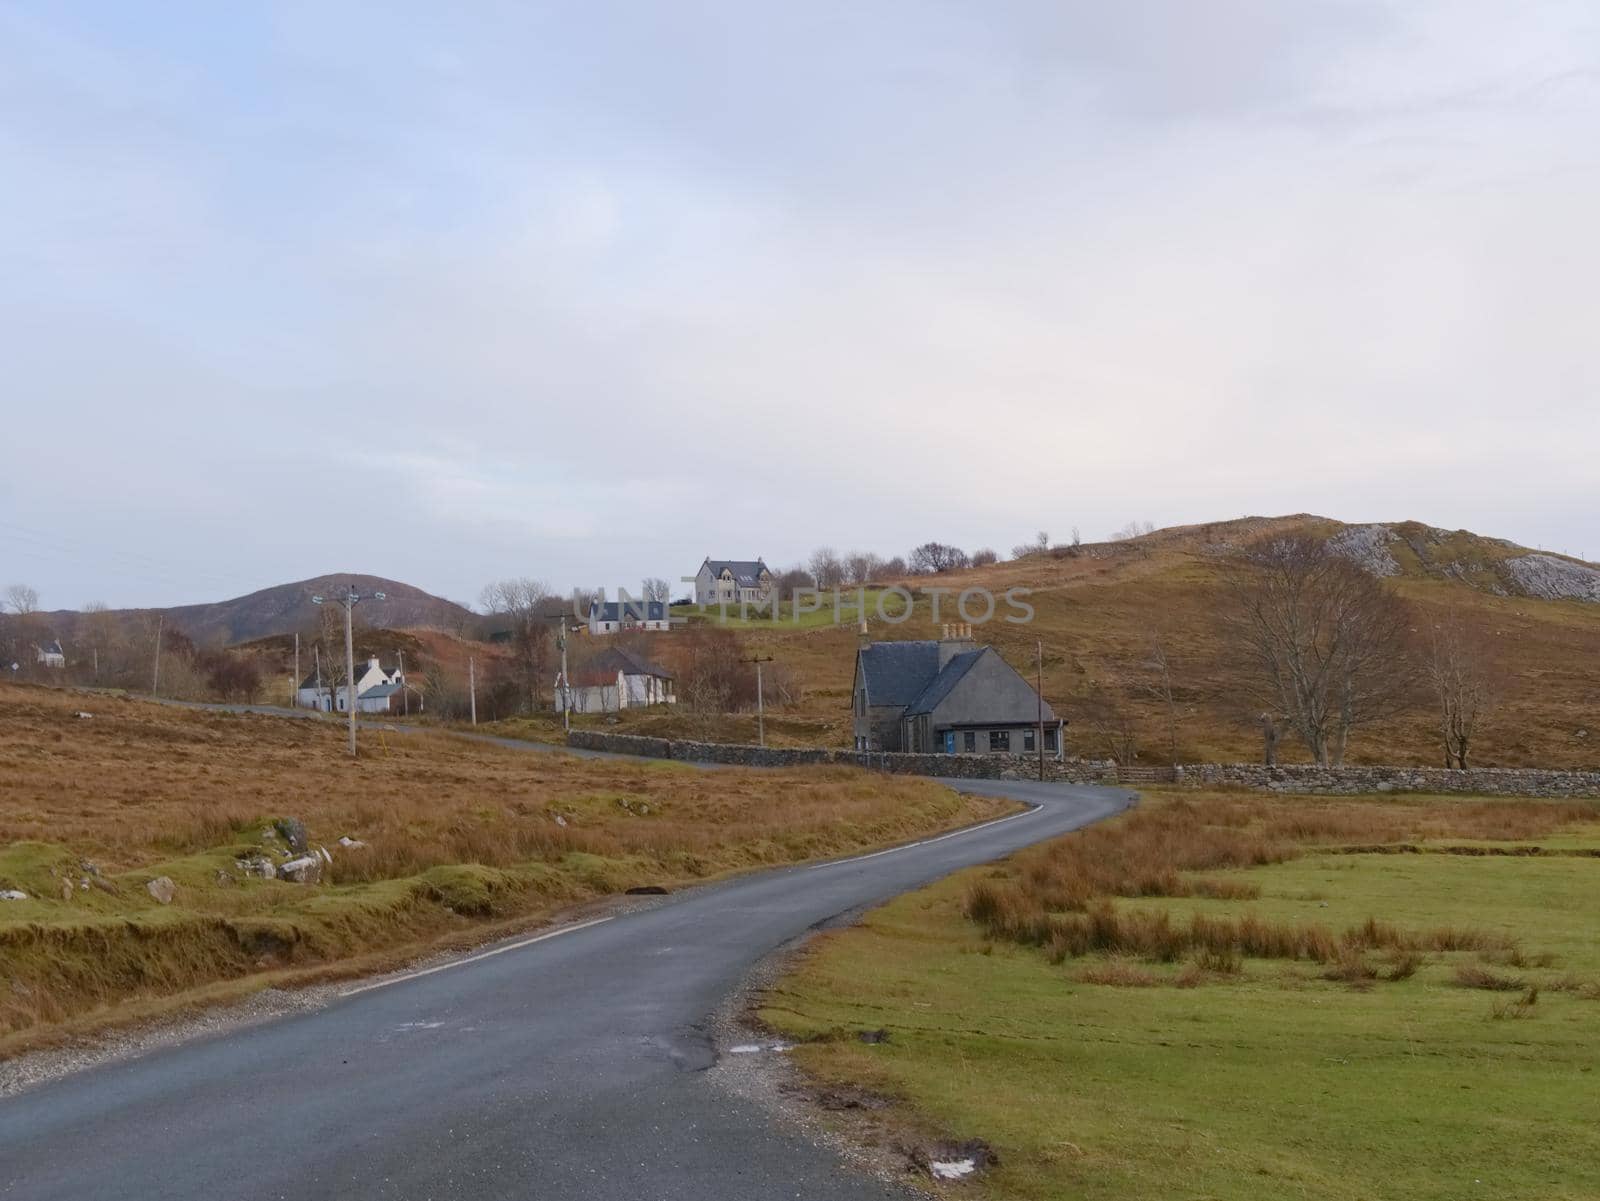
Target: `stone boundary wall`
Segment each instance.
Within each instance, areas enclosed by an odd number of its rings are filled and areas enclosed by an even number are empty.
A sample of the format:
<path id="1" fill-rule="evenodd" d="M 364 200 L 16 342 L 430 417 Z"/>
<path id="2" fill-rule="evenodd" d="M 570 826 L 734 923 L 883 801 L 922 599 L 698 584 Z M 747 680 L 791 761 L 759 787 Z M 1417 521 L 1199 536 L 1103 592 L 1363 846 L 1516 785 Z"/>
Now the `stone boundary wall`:
<path id="1" fill-rule="evenodd" d="M 1414 767 L 1354 766 L 1327 769 L 1311 765 L 1266 766 L 1253 764 L 1205 764 L 1178 768 L 1177 783 L 1198 787 L 1241 787 L 1293 793 L 1350 794 L 1391 792 L 1448 793 L 1534 797 L 1557 799 L 1600 797 L 1600 770 L 1579 771 L 1527 768 L 1483 768 L 1451 769 Z"/>
<path id="2" fill-rule="evenodd" d="M 659 738 L 591 730 L 570 730 L 566 744 L 574 748 L 690 762 L 765 767 L 785 767 L 807 765 L 845 765 L 900 774 L 979 779 L 1037 779 L 1037 760 L 1026 755 L 996 756 L 864 752 L 818 748 L 765 748 L 753 745 Z M 1116 783 L 1114 765 L 1077 761 L 1056 762 L 1046 758 L 1047 779 L 1077 783 Z"/>
<path id="3" fill-rule="evenodd" d="M 1045 759 L 1045 779 L 1064 783 L 1132 784 L 1166 782 L 1192 787 L 1234 787 L 1290 793 L 1355 794 L 1402 792 L 1519 796 L 1559 799 L 1600 797 L 1600 771 L 1566 771 L 1526 768 L 1318 767 L 1310 765 L 1205 764 L 1169 769 L 1135 769 L 1121 774 L 1114 763 L 1076 760 L 1059 761 Z M 894 773 L 954 778 L 1026 780 L 1037 779 L 1037 760 L 1027 755 L 1000 756 L 886 753 L 814 748 L 764 748 L 752 745 L 659 738 L 591 730 L 573 730 L 567 734 L 567 744 L 573 748 L 692 762 L 764 767 L 847 765 Z"/>

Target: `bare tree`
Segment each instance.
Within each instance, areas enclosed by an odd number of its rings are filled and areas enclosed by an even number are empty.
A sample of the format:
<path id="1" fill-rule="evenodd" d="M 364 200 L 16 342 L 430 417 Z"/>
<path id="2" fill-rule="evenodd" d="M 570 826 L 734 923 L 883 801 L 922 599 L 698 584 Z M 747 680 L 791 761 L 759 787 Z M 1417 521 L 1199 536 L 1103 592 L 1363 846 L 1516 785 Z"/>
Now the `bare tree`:
<path id="1" fill-rule="evenodd" d="M 1342 765 L 1352 729 L 1395 715 L 1413 700 L 1413 681 L 1409 609 L 1401 599 L 1352 562 L 1330 551 L 1323 541 L 1303 536 L 1272 540 L 1245 556 L 1229 577 L 1232 604 L 1223 617 L 1233 649 L 1247 668 L 1246 686 L 1261 708 L 1282 714 L 1320 765 Z"/>
<path id="2" fill-rule="evenodd" d="M 77 639 L 86 645 L 93 679 L 99 681 L 103 667 L 110 667 L 110 648 L 116 636 L 118 622 L 103 601 L 93 600 L 84 604 L 82 611 L 83 616 L 78 626 Z"/>
<path id="3" fill-rule="evenodd" d="M 1125 541 L 1141 537 L 1154 532 L 1155 526 L 1151 521 L 1136 521 L 1129 522 L 1129 523 L 1110 534 L 1110 541 Z"/>
<path id="4" fill-rule="evenodd" d="M 846 583 L 863 584 L 871 582 L 880 577 L 882 561 L 879 556 L 871 552 L 854 551 L 845 556 L 844 563 Z"/>
<path id="5" fill-rule="evenodd" d="M 1036 533 L 1032 541 L 1019 544 L 1013 547 L 1011 553 L 1011 559 L 1020 559 L 1035 554 L 1047 552 L 1050 546 L 1049 534 L 1041 530 Z"/>
<path id="6" fill-rule="evenodd" d="M 1169 760 L 1174 767 L 1178 764 L 1178 710 L 1175 695 L 1171 662 L 1164 634 L 1158 630 L 1152 637 L 1150 655 L 1148 662 L 1152 675 L 1145 690 L 1162 705 L 1166 717 Z"/>
<path id="7" fill-rule="evenodd" d="M 1496 689 L 1492 648 L 1482 632 L 1468 625 L 1459 612 L 1453 611 L 1431 628 L 1428 641 L 1425 669 L 1439 706 L 1440 730 L 1446 767 L 1468 768 L 1469 751 L 1480 725 L 1493 707 Z"/>
<path id="8" fill-rule="evenodd" d="M 1080 706 L 1083 722 L 1106 756 L 1120 765 L 1130 765 L 1137 759 L 1137 734 L 1132 713 L 1126 697 L 1120 689 L 1107 685 L 1097 685 Z"/>
<path id="9" fill-rule="evenodd" d="M 27 616 L 39 611 L 39 594 L 35 588 L 20 582 L 6 586 L 4 593 L 6 607 L 16 616 Z"/>
<path id="10" fill-rule="evenodd" d="M 909 565 L 912 574 L 934 574 L 965 568 L 970 565 L 970 559 L 966 552 L 957 547 L 931 541 L 915 548 L 911 553 Z"/>
<path id="11" fill-rule="evenodd" d="M 808 562 L 809 572 L 816 582 L 818 588 L 827 589 L 837 587 L 845 582 L 846 568 L 836 551 L 829 547 L 821 547 L 813 552 Z"/>
<path id="12" fill-rule="evenodd" d="M 642 581 L 643 597 L 647 602 L 666 604 L 670 603 L 670 584 L 666 579 L 658 577 L 647 577 Z"/>
<path id="13" fill-rule="evenodd" d="M 990 565 L 998 562 L 999 557 L 996 551 L 990 548 L 982 548 L 972 553 L 970 561 L 973 567 L 981 567 Z"/>
<path id="14" fill-rule="evenodd" d="M 501 580 L 485 587 L 480 598 L 483 608 L 507 623 L 514 656 L 512 672 L 520 702 L 531 713 L 537 712 L 540 705 L 540 691 L 547 672 L 552 636 L 549 623 L 546 619 L 546 607 L 553 594 L 543 581 L 522 577 Z"/>
<path id="15" fill-rule="evenodd" d="M 778 574 L 777 581 L 780 598 L 786 602 L 790 601 L 798 591 L 817 587 L 814 577 L 804 567 L 796 565 Z"/>

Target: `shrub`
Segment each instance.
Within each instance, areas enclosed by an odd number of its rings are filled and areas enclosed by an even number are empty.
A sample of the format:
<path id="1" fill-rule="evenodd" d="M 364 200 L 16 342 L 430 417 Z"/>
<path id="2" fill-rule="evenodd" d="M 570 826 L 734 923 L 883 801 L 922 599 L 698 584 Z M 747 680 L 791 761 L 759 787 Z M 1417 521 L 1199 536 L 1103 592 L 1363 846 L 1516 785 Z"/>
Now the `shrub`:
<path id="1" fill-rule="evenodd" d="M 1521 997 L 1495 1002 L 1491 1008 L 1490 1019 L 1523 1019 L 1535 1016 L 1535 1007 L 1537 1003 L 1539 990 L 1535 987 L 1528 987 Z"/>
<path id="2" fill-rule="evenodd" d="M 1077 975 L 1077 979 L 1085 983 L 1119 987 L 1151 987 L 1161 983 L 1160 977 L 1126 960 L 1114 959 L 1083 968 Z"/>
<path id="3" fill-rule="evenodd" d="M 1528 987 L 1522 978 L 1502 975 L 1473 964 L 1461 964 L 1455 969 L 1454 978 L 1457 984 L 1463 987 L 1496 991 L 1519 991 Z"/>
<path id="4" fill-rule="evenodd" d="M 1324 971 L 1323 979 L 1342 982 L 1357 986 L 1368 985 L 1378 977 L 1378 970 L 1366 960 L 1365 955 L 1356 947 L 1347 945 L 1333 964 Z"/>
<path id="5" fill-rule="evenodd" d="M 1414 952 L 1397 952 L 1391 960 L 1388 969 L 1384 974 L 1383 978 L 1391 982 L 1407 979 L 1413 976 L 1422 963 L 1422 957 Z"/>

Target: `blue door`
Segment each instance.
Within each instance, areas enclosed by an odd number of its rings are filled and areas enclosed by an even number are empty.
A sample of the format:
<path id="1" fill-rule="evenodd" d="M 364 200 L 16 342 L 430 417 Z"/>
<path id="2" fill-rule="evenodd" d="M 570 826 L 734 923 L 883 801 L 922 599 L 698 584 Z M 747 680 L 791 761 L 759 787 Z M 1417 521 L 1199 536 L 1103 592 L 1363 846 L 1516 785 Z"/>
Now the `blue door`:
<path id="1" fill-rule="evenodd" d="M 955 735 L 954 731 L 946 731 L 944 738 L 944 754 L 955 754 Z"/>

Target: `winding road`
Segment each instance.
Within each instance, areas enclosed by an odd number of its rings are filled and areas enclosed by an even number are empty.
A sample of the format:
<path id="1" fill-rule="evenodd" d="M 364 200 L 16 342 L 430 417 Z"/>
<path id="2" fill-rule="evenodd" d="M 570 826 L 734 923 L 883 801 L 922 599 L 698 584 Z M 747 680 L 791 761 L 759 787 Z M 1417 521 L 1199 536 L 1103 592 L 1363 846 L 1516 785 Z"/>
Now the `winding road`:
<path id="1" fill-rule="evenodd" d="M 1128 805 L 1128 794 L 1113 789 L 991 781 L 948 781 L 956 788 L 1026 801 L 1029 811 L 978 827 L 850 859 L 762 872 L 665 898 L 660 905 L 507 943 L 426 970 L 360 985 L 324 1008 L 78 1073 L 0 1101 L 0 1196 L 39 1201 L 132 1198 L 348 1201 L 367 1198 L 586 1201 L 751 1201 L 772 1198 L 851 1200 L 903 1196 L 897 1189 L 839 1165 L 837 1156 L 706 1081 L 701 1072 L 717 1061 L 708 1021 L 758 962 L 828 920 L 1115 813 Z"/>

